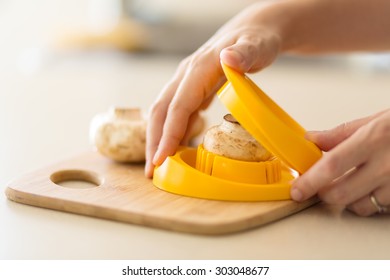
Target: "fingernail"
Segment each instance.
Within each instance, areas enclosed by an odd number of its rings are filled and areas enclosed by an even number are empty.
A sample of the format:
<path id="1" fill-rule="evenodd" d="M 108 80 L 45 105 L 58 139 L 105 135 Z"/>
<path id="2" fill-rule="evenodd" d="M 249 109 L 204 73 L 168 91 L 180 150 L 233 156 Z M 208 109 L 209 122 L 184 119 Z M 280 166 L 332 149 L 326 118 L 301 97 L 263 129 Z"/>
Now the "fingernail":
<path id="1" fill-rule="evenodd" d="M 297 188 L 293 188 L 291 191 L 291 196 L 293 200 L 297 201 L 301 201 L 303 197 L 303 195 L 301 191 Z"/>

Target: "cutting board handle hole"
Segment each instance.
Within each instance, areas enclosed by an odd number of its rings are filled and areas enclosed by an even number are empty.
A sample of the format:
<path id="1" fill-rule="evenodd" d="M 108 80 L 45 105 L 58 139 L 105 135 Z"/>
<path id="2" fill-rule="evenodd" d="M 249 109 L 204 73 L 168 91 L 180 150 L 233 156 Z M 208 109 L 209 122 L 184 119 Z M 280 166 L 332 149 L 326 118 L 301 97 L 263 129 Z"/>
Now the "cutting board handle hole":
<path id="1" fill-rule="evenodd" d="M 76 189 L 85 189 L 97 187 L 103 183 L 103 179 L 97 174 L 93 172 L 84 170 L 62 170 L 54 173 L 50 176 L 51 181 L 57 185 L 64 187 Z"/>

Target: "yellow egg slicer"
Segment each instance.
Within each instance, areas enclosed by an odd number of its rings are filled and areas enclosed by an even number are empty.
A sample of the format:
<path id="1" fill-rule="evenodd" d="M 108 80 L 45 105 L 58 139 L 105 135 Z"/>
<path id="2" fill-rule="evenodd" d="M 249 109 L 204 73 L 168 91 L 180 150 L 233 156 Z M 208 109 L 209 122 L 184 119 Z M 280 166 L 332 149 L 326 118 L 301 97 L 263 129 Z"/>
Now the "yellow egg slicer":
<path id="1" fill-rule="evenodd" d="M 320 149 L 313 143 L 305 139 L 305 130 L 269 97 L 252 81 L 246 76 L 223 64 L 221 65 L 228 81 L 218 91 L 217 96 L 239 123 L 266 149 L 276 157 L 264 162 L 248 162 L 235 160 L 213 154 L 207 151 L 200 145 L 198 149 L 189 147 L 180 147 L 176 154 L 167 158 L 163 163 L 154 169 L 153 184 L 160 189 L 173 193 L 186 196 L 206 199 L 236 201 L 262 201 L 285 200 L 291 199 L 290 193 L 291 181 L 311 167 L 322 155 Z"/>

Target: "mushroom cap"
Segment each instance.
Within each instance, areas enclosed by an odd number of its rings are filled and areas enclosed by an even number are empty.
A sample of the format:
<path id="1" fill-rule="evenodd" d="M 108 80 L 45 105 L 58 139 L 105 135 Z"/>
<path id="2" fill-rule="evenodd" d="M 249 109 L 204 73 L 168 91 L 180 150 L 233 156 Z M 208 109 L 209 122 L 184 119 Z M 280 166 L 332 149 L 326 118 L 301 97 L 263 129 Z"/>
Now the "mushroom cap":
<path id="1" fill-rule="evenodd" d="M 244 161 L 268 161 L 273 155 L 269 152 L 248 133 L 230 114 L 225 116 L 223 121 L 220 125 L 210 128 L 206 133 L 203 142 L 204 149 L 216 154 L 229 158 Z"/>
<path id="2" fill-rule="evenodd" d="M 93 143 L 100 153 L 116 161 L 123 162 L 141 162 L 145 161 L 146 133 L 146 120 L 142 119 L 139 109 L 114 108 L 109 112 L 95 116 L 91 124 L 90 136 Z"/>

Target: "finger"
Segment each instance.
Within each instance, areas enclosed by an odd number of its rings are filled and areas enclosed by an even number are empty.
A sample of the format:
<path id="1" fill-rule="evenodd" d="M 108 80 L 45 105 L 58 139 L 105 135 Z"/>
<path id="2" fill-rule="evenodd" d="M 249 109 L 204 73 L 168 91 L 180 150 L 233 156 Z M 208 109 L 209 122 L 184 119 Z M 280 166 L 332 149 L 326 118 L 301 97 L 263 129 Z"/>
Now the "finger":
<path id="1" fill-rule="evenodd" d="M 380 183 L 381 178 L 376 176 L 378 168 L 378 163 L 374 161 L 370 161 L 358 167 L 357 167 L 335 181 L 331 184 L 319 190 L 319 197 L 325 202 L 331 204 L 344 205 L 348 205 L 357 200 L 370 194 Z"/>
<path id="2" fill-rule="evenodd" d="M 183 138 L 180 144 L 183 145 L 188 145 L 189 142 L 191 137 L 193 137 L 194 133 L 194 125 L 199 123 L 199 114 L 196 110 L 190 117 L 188 122 L 187 129 Z"/>
<path id="3" fill-rule="evenodd" d="M 200 118 L 199 111 L 197 111 L 190 116 L 187 129 L 183 138 L 181 145 L 188 145 L 192 139 L 193 138 L 197 137 L 202 131 L 204 129 L 205 123 L 204 119 Z M 214 99 L 214 95 L 212 95 L 206 98 L 206 99 L 199 108 L 199 110 L 205 110 L 210 104 Z M 216 87 L 218 88 L 221 87 L 224 81 L 222 81 L 220 86 Z"/>
<path id="4" fill-rule="evenodd" d="M 370 216 L 378 212 L 378 210 L 371 200 L 370 195 L 368 195 L 354 202 L 347 206 L 347 209 L 355 213 L 360 216 Z M 387 208 L 390 204 L 390 186 L 385 186 L 387 187 L 380 187 L 378 188 L 372 193 L 375 197 L 378 203 L 383 206 L 387 206 Z M 389 212 L 386 213 L 389 214 Z"/>
<path id="5" fill-rule="evenodd" d="M 154 165 L 152 161 L 153 158 L 159 144 L 159 139 L 161 138 L 162 130 L 161 128 L 163 123 L 165 122 L 167 108 L 168 108 L 169 101 L 168 100 L 164 101 L 157 103 L 152 107 L 147 126 L 146 135 L 146 155 L 145 172 L 145 176 L 149 178 L 153 176 Z"/>
<path id="6" fill-rule="evenodd" d="M 154 156 L 156 152 L 161 138 L 162 132 L 162 128 L 166 118 L 168 108 L 171 101 L 175 93 L 182 75 L 183 76 L 180 66 L 172 79 L 162 90 L 157 100 L 150 110 L 147 124 L 146 137 L 146 152 L 145 175 L 146 177 L 151 178 L 153 175 L 154 165 L 152 161 Z"/>
<path id="7" fill-rule="evenodd" d="M 194 112 L 198 110 L 204 100 L 212 93 L 211 90 L 220 79 L 222 70 L 217 71 L 217 75 L 204 70 L 214 71 L 220 68 L 219 60 L 213 61 L 206 55 L 197 60 L 187 71 L 186 74 L 181 82 L 173 99 L 169 106 L 161 138 L 161 140 L 153 160 L 153 165 L 159 165 L 164 161 L 166 157 L 174 154 L 183 138 L 186 131 L 189 119 Z M 198 81 L 204 81 L 203 83 Z"/>
<path id="8" fill-rule="evenodd" d="M 205 123 L 204 119 L 200 117 L 200 116 L 199 111 L 202 110 L 206 109 L 210 104 L 213 100 L 214 95 L 208 96 L 198 109 L 200 110 L 196 111 L 190 116 L 185 134 L 180 144 L 183 145 L 187 145 L 190 143 L 191 139 L 197 137 L 202 131 L 204 129 Z"/>
<path id="9" fill-rule="evenodd" d="M 343 141 L 348 138 L 354 133 L 361 127 L 365 125 L 374 119 L 386 112 L 383 111 L 376 114 L 363 118 L 355 120 L 350 122 L 344 123 L 332 129 L 323 131 L 308 131 L 305 137 L 309 140 L 315 143 L 318 147 L 324 151 L 328 151 L 336 146 Z"/>
<path id="10" fill-rule="evenodd" d="M 210 95 L 210 96 L 206 98 L 202 104 L 199 109 L 202 110 L 204 110 L 208 108 L 211 103 L 214 99 L 214 95 Z M 224 78 L 223 80 L 213 92 L 216 92 L 218 88 L 219 89 L 223 84 L 223 82 L 225 82 L 225 80 Z"/>
<path id="11" fill-rule="evenodd" d="M 175 100 L 171 103 L 168 110 L 168 114 L 164 125 L 163 132 L 159 145 L 153 160 L 153 165 L 161 165 L 166 157 L 174 154 L 183 138 L 188 125 L 189 119 L 192 113 L 196 110 L 199 105 L 197 99 L 202 97 L 196 97 L 194 94 L 188 96 L 186 102 L 191 101 L 188 103 L 183 103 L 179 97 L 179 95 L 175 96 Z"/>
<path id="12" fill-rule="evenodd" d="M 370 129 L 365 130 L 363 129 L 358 131 L 347 140 L 341 143 L 329 152 L 327 153 L 305 173 L 294 181 L 291 190 L 291 195 L 294 200 L 301 201 L 309 198 L 315 194 L 321 189 L 330 185 L 333 181 L 352 169 L 353 168 L 362 165 L 370 157 L 372 146 L 367 147 L 365 140 L 369 138 Z"/>
<path id="13" fill-rule="evenodd" d="M 154 165 L 152 161 L 158 146 L 159 140 L 161 136 L 162 132 L 160 129 L 161 124 L 163 123 L 165 119 L 164 104 L 159 106 L 155 105 L 151 111 L 155 111 L 150 115 L 147 127 L 146 136 L 146 155 L 145 172 L 145 176 L 150 179 L 153 175 Z"/>

